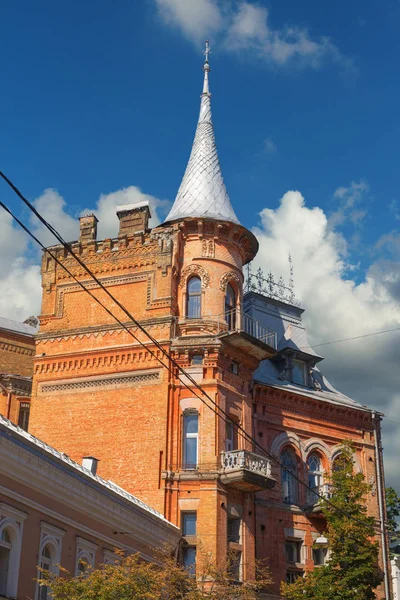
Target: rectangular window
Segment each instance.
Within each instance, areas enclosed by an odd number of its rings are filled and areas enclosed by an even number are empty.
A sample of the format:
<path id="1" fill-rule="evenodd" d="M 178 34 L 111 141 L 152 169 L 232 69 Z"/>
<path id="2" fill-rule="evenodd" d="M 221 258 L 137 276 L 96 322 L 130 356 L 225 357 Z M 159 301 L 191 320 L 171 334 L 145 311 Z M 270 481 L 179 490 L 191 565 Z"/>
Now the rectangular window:
<path id="1" fill-rule="evenodd" d="M 301 551 L 302 541 L 285 541 L 285 551 L 286 561 L 292 563 L 301 563 Z"/>
<path id="2" fill-rule="evenodd" d="M 183 565 L 190 575 L 195 575 L 196 561 L 196 547 L 191 546 L 183 547 L 183 554 L 182 559 Z"/>
<path id="3" fill-rule="evenodd" d="M 236 361 L 232 361 L 230 364 L 230 372 L 236 375 L 240 374 L 239 373 L 239 365 Z"/>
<path id="4" fill-rule="evenodd" d="M 183 468 L 188 469 L 193 469 L 197 468 L 198 456 L 198 413 L 186 413 L 183 417 L 183 435 L 184 439 L 183 448 Z"/>
<path id="5" fill-rule="evenodd" d="M 305 363 L 302 361 L 296 360 L 292 360 L 292 382 L 297 384 L 300 385 L 306 385 L 306 374 Z"/>
<path id="6" fill-rule="evenodd" d="M 229 567 L 229 572 L 232 577 L 234 581 L 238 581 L 238 582 L 242 580 L 242 552 L 238 551 L 230 552 Z"/>
<path id="7" fill-rule="evenodd" d="M 237 449 L 237 425 L 231 422 L 227 422 L 226 426 L 226 430 L 225 449 L 228 452 Z"/>
<path id="8" fill-rule="evenodd" d="M 193 366 L 198 365 L 202 365 L 203 363 L 203 356 L 200 354 L 193 354 L 192 357 L 191 363 Z"/>
<path id="9" fill-rule="evenodd" d="M 318 566 L 326 564 L 327 548 L 313 548 L 312 551 L 312 555 L 314 563 L 314 565 L 318 565 Z"/>
<path id="10" fill-rule="evenodd" d="M 241 518 L 228 518 L 227 529 L 228 542 L 241 543 Z"/>
<path id="11" fill-rule="evenodd" d="M 286 578 L 286 582 L 290 584 L 294 583 L 298 578 L 303 576 L 303 572 L 301 571 L 287 571 Z"/>
<path id="12" fill-rule="evenodd" d="M 30 403 L 28 402 L 20 402 L 20 407 L 18 419 L 18 426 L 26 431 L 28 431 L 29 420 L 30 408 Z"/>
<path id="13" fill-rule="evenodd" d="M 187 512 L 182 514 L 181 522 L 182 524 L 182 536 L 195 536 L 196 534 L 197 516 L 196 512 Z"/>

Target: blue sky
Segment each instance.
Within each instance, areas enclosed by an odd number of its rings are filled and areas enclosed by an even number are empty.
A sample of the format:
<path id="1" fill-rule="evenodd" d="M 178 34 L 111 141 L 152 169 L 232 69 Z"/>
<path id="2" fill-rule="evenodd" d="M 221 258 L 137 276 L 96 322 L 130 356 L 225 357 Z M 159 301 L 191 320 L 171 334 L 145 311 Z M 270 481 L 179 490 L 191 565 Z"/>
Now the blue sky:
<path id="1" fill-rule="evenodd" d="M 398 191 L 399 83 L 398 73 L 400 6 L 399 0 L 335 2 L 284 0 L 171 0 L 64 2 L 19 0 L 0 4 L 0 167 L 68 239 L 77 239 L 77 217 L 85 209 L 97 211 L 103 236 L 116 235 L 115 205 L 149 198 L 161 219 L 175 196 L 188 159 L 198 114 L 201 86 L 204 39 L 210 38 L 212 107 L 218 149 L 227 188 L 239 220 L 258 234 L 260 249 L 257 266 L 288 276 L 287 254 L 292 252 L 297 295 L 302 299 L 310 341 L 316 344 L 400 326 L 400 199 Z M 398 482 L 399 428 L 399 333 L 323 347 L 323 370 L 338 388 L 361 402 L 386 412 L 386 466 L 390 483 Z M 0 314 L 19 320 L 40 312 L 40 281 L 39 254 L 5 216 L 0 219 Z M 47 243 L 53 242 L 31 219 L 5 184 L 0 182 L 0 197 L 19 213 Z"/>
<path id="2" fill-rule="evenodd" d="M 2 80 L 0 106 L 3 119 L 0 135 L 0 157 L 3 170 L 16 179 L 30 198 L 40 195 L 46 187 L 59 189 L 72 211 L 78 211 L 101 194 L 133 184 L 158 197 L 173 200 L 187 160 L 195 124 L 201 80 L 201 43 L 181 35 L 178 27 L 166 26 L 154 1 L 140 2 L 99 0 L 95 3 L 72 1 L 63 3 L 40 0 L 1 4 L 0 47 Z M 370 244 L 393 227 L 394 215 L 388 206 L 397 199 L 397 145 L 399 130 L 397 60 L 400 50 L 398 30 L 400 3 L 394 0 L 383 3 L 353 0 L 350 4 L 288 1 L 258 3 L 268 8 L 270 27 L 280 31 L 286 24 L 307 29 L 312 40 L 328 36 L 344 60 L 326 57 L 317 69 L 295 60 L 283 65 L 268 63 L 250 50 L 226 51 L 222 38 L 211 30 L 213 108 L 220 158 L 231 199 L 243 223 L 251 227 L 257 220 L 257 213 L 266 206 L 275 208 L 286 189 L 300 189 L 310 205 L 319 205 L 329 213 L 337 207 L 333 191 L 354 181 L 366 181 L 369 188 L 362 201 L 369 213 L 359 227 L 364 242 Z"/>

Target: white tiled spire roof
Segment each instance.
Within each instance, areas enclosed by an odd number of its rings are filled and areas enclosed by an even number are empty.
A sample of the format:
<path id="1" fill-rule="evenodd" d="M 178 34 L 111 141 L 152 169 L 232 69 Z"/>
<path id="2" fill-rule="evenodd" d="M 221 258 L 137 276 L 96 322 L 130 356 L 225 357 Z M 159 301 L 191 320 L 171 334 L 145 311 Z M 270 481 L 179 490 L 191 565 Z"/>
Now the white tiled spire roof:
<path id="1" fill-rule="evenodd" d="M 204 73 L 204 83 L 201 98 L 200 113 L 192 149 L 188 164 L 174 203 L 171 210 L 166 219 L 166 223 L 187 217 L 208 217 L 240 224 L 233 209 L 227 192 L 222 174 L 217 151 L 211 113 L 211 95 L 209 91 L 208 74 L 211 69 L 208 60 L 209 47 L 206 41 L 206 60 L 203 67 Z"/>

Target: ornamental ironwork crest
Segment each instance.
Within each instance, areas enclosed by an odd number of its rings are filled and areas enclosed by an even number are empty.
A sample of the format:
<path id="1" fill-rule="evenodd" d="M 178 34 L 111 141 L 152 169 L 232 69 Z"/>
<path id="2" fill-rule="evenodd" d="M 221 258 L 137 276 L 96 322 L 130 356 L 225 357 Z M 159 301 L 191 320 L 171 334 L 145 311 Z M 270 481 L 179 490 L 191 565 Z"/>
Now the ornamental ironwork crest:
<path id="1" fill-rule="evenodd" d="M 247 272 L 245 286 L 245 292 L 255 292 L 270 298 L 276 299 L 294 306 L 300 306 L 300 301 L 296 298 L 294 290 L 294 273 L 292 259 L 291 255 L 289 253 L 289 281 L 287 286 L 282 276 L 277 280 L 271 272 L 265 273 L 263 269 L 260 266 L 254 274 L 251 270 L 251 264 L 247 264 Z"/>

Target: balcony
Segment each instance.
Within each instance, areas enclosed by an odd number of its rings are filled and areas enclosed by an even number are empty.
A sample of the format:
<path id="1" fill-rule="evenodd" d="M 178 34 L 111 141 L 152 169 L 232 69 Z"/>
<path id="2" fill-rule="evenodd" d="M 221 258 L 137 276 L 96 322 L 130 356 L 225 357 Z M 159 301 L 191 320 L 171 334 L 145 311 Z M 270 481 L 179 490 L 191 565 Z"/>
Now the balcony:
<path id="1" fill-rule="evenodd" d="M 324 484 L 308 490 L 307 489 L 306 500 L 306 504 L 304 510 L 306 514 L 311 515 L 317 515 L 322 513 L 321 499 L 320 496 L 322 496 L 325 498 L 330 499 L 332 495 L 331 488 L 332 486 L 329 484 Z"/>
<path id="2" fill-rule="evenodd" d="M 247 492 L 253 492 L 273 488 L 276 482 L 271 473 L 271 464 L 269 459 L 249 451 L 244 450 L 224 451 L 221 456 L 221 467 L 220 475 L 222 483 L 240 491 Z"/>
<path id="3" fill-rule="evenodd" d="M 187 318 L 181 319 L 176 323 L 174 337 L 197 335 L 215 335 L 223 339 L 228 343 L 255 357 L 259 360 L 273 357 L 276 353 L 277 347 L 277 334 L 269 330 L 259 322 L 255 320 L 243 311 L 242 308 L 235 308 L 222 314 L 216 315 L 205 315 L 198 318 Z"/>

